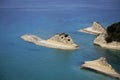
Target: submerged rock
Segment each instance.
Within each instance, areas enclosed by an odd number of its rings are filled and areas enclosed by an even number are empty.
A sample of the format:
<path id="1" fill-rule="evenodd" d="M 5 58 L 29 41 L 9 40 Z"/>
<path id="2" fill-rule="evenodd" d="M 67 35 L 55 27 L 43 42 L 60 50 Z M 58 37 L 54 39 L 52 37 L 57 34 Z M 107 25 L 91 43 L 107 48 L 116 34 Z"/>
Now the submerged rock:
<path id="1" fill-rule="evenodd" d="M 91 27 L 83 28 L 85 29 L 81 29 L 78 31 L 83 32 L 93 34 L 99 34 L 104 32 L 105 31 L 107 30 L 101 25 L 97 22 L 93 22 L 93 25 Z"/>
<path id="2" fill-rule="evenodd" d="M 116 69 L 113 69 L 111 65 L 106 61 L 106 58 L 102 57 L 96 60 L 90 61 L 85 61 L 85 63 L 80 67 L 83 68 L 97 71 L 98 72 L 102 73 L 106 75 L 120 79 L 120 74 L 119 74 L 114 70 Z"/>
<path id="3" fill-rule="evenodd" d="M 72 39 L 68 34 L 64 33 L 59 33 L 61 34 L 57 34 L 47 40 L 44 40 L 34 35 L 28 35 L 28 34 L 21 36 L 22 39 L 26 41 L 31 42 L 37 45 L 41 46 L 45 46 L 46 47 L 59 49 L 70 50 L 77 49 L 78 47 L 73 41 Z"/>
<path id="4" fill-rule="evenodd" d="M 119 27 L 120 27 L 120 26 L 115 26 L 117 25 L 112 24 L 114 25 L 114 27 L 112 26 L 107 28 L 107 31 L 104 32 L 98 35 L 94 40 L 94 44 L 98 45 L 102 47 L 113 49 L 117 49 L 120 50 L 120 42 L 119 41 L 120 37 L 119 39 L 120 36 L 119 36 L 120 32 L 118 28 Z M 110 31 L 111 29 L 112 31 L 113 32 Z M 117 35 L 118 37 L 116 37 Z M 114 28 L 114 29 L 113 30 L 113 28 Z"/>

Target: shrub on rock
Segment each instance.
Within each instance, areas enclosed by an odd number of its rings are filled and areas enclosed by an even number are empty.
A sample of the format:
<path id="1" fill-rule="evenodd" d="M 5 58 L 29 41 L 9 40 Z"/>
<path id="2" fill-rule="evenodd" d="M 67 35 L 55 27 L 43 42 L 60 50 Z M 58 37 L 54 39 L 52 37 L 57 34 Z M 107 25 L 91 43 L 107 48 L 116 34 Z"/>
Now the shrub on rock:
<path id="1" fill-rule="evenodd" d="M 104 39 L 106 39 L 107 43 L 114 41 L 120 42 L 120 22 L 118 22 L 113 24 L 109 26 L 108 25 L 107 32 L 108 36 Z"/>

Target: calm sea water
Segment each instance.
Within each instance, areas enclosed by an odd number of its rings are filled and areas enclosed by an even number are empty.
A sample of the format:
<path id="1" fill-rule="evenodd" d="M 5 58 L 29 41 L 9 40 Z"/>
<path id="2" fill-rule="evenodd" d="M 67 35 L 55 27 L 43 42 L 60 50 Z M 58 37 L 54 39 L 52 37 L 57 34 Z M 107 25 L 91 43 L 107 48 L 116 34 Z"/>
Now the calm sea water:
<path id="1" fill-rule="evenodd" d="M 76 31 L 80 29 L 91 25 L 93 21 L 98 21 L 105 27 L 106 27 L 115 22 L 116 22 L 120 21 L 120 1 L 118 0 L 92 0 L 88 1 L 82 0 L 60 0 L 62 1 L 54 0 L 14 0 L 4 0 L 0 1 L 0 80 L 117 80 L 115 79 L 95 72 L 82 69 L 80 69 L 80 65 L 82 65 L 84 61 L 97 59 L 98 58 L 102 56 L 107 58 L 108 62 L 120 73 L 120 51 L 118 50 L 111 50 L 103 48 L 93 45 L 93 41 L 95 37 L 96 36 L 92 35 L 78 32 Z M 20 37 L 21 35 L 26 34 L 33 34 L 39 36 L 44 39 L 46 39 L 52 36 L 57 33 L 60 33 L 63 32 L 67 33 L 73 38 L 74 42 L 78 44 L 80 47 L 78 50 L 70 51 L 59 50 L 46 48 L 47 47 L 37 46 L 36 45 L 23 41 Z"/>

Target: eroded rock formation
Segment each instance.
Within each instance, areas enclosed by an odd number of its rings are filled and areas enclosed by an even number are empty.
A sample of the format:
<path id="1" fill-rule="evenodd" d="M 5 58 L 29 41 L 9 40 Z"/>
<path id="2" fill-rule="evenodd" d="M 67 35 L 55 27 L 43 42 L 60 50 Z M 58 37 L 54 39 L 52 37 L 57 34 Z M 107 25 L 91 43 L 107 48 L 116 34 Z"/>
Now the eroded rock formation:
<path id="1" fill-rule="evenodd" d="M 119 33 L 120 34 L 120 31 L 118 31 L 118 26 L 117 27 L 116 26 L 114 26 L 114 29 L 112 28 L 111 29 L 113 32 L 110 32 L 108 29 L 110 29 L 110 27 L 107 28 L 107 31 L 105 31 L 103 33 L 100 34 L 94 39 L 94 44 L 101 46 L 101 47 L 110 48 L 110 49 L 117 49 L 120 50 L 120 42 L 118 41 L 120 36 Z M 117 35 L 118 37 L 116 37 Z M 112 26 L 113 27 L 113 26 Z M 120 27 L 120 26 L 119 26 Z M 119 29 L 120 29 L 120 28 Z M 117 31 L 116 30 L 117 30 Z"/>
<path id="2" fill-rule="evenodd" d="M 50 40 L 60 42 L 66 44 L 71 44 L 69 45 L 73 44 L 74 44 L 74 43 L 72 39 L 68 34 L 64 33 L 59 33 L 61 34 L 58 34 L 48 39 L 48 42 Z"/>
<path id="3" fill-rule="evenodd" d="M 98 33 L 102 33 L 107 30 L 101 25 L 97 22 L 93 22 L 92 29 L 98 32 Z"/>
<path id="4" fill-rule="evenodd" d="M 80 67 L 82 68 L 94 70 L 98 72 L 102 73 L 106 75 L 120 79 L 120 74 L 119 74 L 114 70 L 116 69 L 113 69 L 111 65 L 107 62 L 106 58 L 102 57 L 96 60 L 90 61 L 85 61 L 85 63 Z"/>
<path id="5" fill-rule="evenodd" d="M 83 28 L 85 29 L 80 29 L 79 31 L 88 33 L 93 34 L 99 34 L 105 32 L 106 30 L 104 27 L 97 22 L 93 22 L 93 25 L 91 27 Z"/>
<path id="6" fill-rule="evenodd" d="M 21 36 L 22 39 L 29 42 L 33 43 L 40 46 L 45 46 L 46 47 L 59 49 L 70 50 L 77 49 L 78 47 L 73 41 L 71 37 L 67 34 L 63 33 L 61 33 L 56 35 L 55 35 L 47 40 L 44 40 L 37 36 L 33 35 L 28 35 L 28 34 Z"/>

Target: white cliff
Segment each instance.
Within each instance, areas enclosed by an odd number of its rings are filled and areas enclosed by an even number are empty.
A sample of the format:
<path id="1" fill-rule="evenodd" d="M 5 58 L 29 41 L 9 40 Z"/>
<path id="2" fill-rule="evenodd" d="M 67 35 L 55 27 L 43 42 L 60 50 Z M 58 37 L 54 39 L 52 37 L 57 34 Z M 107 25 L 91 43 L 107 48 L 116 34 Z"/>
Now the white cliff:
<path id="1" fill-rule="evenodd" d="M 108 63 L 104 57 L 102 57 L 96 60 L 90 61 L 85 61 L 85 63 L 80 67 L 82 68 L 94 70 L 100 73 L 102 73 L 106 75 L 120 79 L 120 74 L 119 74 L 114 70 L 116 69 L 113 69 L 111 65 Z"/>
<path id="2" fill-rule="evenodd" d="M 97 36 L 94 40 L 94 44 L 98 45 L 105 48 L 115 49 L 120 50 L 120 42 L 113 41 L 109 43 L 106 43 L 108 42 L 104 39 L 108 36 L 106 31 L 102 33 Z"/>
<path id="3" fill-rule="evenodd" d="M 78 48 L 79 47 L 75 44 L 70 36 L 64 33 L 60 33 L 62 34 L 58 34 L 54 36 L 47 40 L 42 39 L 38 37 L 39 36 L 24 34 L 26 35 L 21 36 L 22 39 L 29 42 L 33 43 L 40 46 L 45 46 L 46 47 L 60 49 L 69 50 L 73 50 Z"/>
<path id="4" fill-rule="evenodd" d="M 99 34 L 104 32 L 105 31 L 107 30 L 101 25 L 97 22 L 93 22 L 93 25 L 91 27 L 83 28 L 85 29 L 81 29 L 78 31 L 83 32 L 93 34 Z"/>

